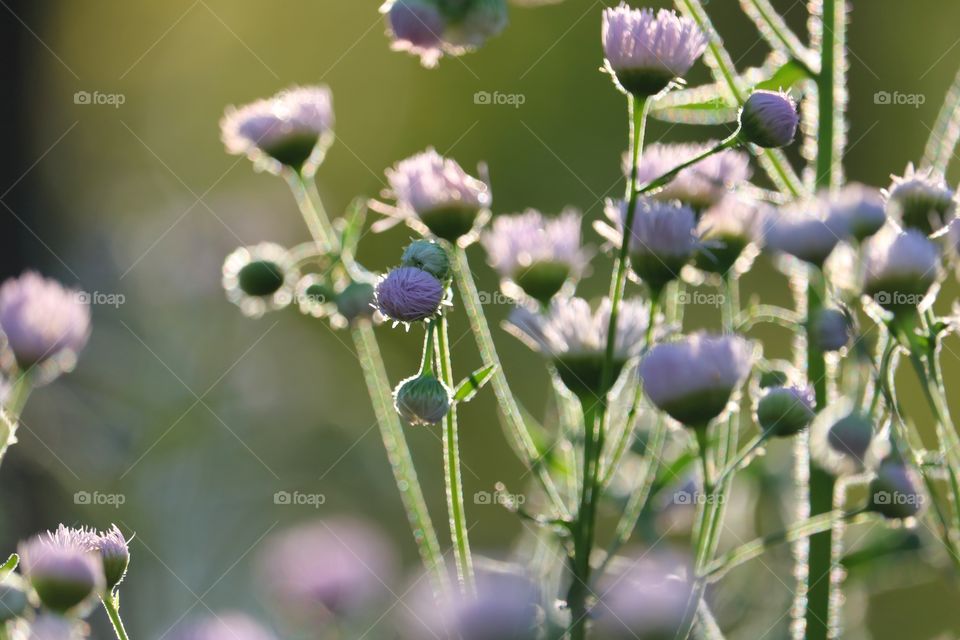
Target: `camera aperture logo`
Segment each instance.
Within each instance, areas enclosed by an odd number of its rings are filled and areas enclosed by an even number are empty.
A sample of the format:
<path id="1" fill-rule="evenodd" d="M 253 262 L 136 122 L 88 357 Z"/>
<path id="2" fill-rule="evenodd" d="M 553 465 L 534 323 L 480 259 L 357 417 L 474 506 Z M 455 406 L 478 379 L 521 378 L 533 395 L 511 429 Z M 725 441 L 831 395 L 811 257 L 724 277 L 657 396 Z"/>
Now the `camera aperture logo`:
<path id="1" fill-rule="evenodd" d="M 74 94 L 74 104 L 79 105 L 104 106 L 111 106 L 118 109 L 126 102 L 126 96 L 121 93 L 106 93 L 98 91 L 89 92 L 81 89 Z"/>
<path id="2" fill-rule="evenodd" d="M 288 506 L 303 506 L 318 509 L 326 502 L 326 498 L 324 494 L 316 493 L 306 493 L 299 491 L 278 491 L 274 493 L 273 501 L 275 505 Z"/>
<path id="3" fill-rule="evenodd" d="M 479 91 L 474 94 L 474 104 L 478 105 L 509 106 L 518 109 L 526 103 L 526 96 L 523 94 L 510 94 L 497 91 L 492 92 L 484 91 Z"/>
<path id="4" fill-rule="evenodd" d="M 88 492 L 90 491 L 77 491 L 74 495 L 74 502 L 76 505 L 91 506 L 111 506 L 118 509 L 126 502 L 126 496 L 123 494 L 102 493 L 98 491 Z"/>
<path id="5" fill-rule="evenodd" d="M 881 90 L 874 93 L 874 103 L 878 105 L 889 106 L 911 106 L 918 109 L 926 102 L 926 96 L 923 94 L 914 94 L 904 93 L 897 91 L 892 92 Z"/>

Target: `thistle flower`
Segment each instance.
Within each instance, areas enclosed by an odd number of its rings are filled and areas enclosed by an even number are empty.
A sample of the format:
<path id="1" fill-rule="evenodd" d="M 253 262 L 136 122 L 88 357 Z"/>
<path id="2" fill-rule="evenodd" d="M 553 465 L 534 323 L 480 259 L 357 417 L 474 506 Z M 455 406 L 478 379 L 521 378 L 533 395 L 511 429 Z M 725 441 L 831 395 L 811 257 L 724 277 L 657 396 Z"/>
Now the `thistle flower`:
<path id="1" fill-rule="evenodd" d="M 674 179 L 651 196 L 662 201 L 678 200 L 698 213 L 719 203 L 737 186 L 747 181 L 751 175 L 749 156 L 741 151 L 729 149 L 711 155 L 691 166 L 680 171 Z M 642 186 L 651 183 L 675 168 L 715 147 L 717 142 L 711 141 L 703 144 L 662 144 L 656 143 L 644 148 L 638 167 L 638 184 Z M 631 170 L 629 157 L 625 154 L 623 160 L 623 172 L 629 176 Z"/>
<path id="2" fill-rule="evenodd" d="M 401 260 L 402 266 L 415 267 L 429 273 L 442 282 L 446 281 L 451 275 L 450 261 L 446 251 L 436 242 L 428 240 L 415 240 L 404 250 Z"/>
<path id="3" fill-rule="evenodd" d="M 259 558 L 260 573 L 264 585 L 277 602 L 296 609 L 307 615 L 315 615 L 321 607 L 324 612 L 339 615 L 355 611 L 382 595 L 390 581 L 395 565 L 394 558 L 388 543 L 378 532 L 357 521 L 345 519 L 329 519 L 301 525 L 271 536 Z"/>
<path id="4" fill-rule="evenodd" d="M 579 279 L 589 260 L 589 255 L 581 248 L 581 215 L 577 210 L 567 209 L 556 218 L 548 218 L 535 209 L 529 209 L 521 214 L 495 217 L 492 228 L 481 236 L 481 241 L 486 251 L 491 265 L 502 277 L 514 283 L 533 299 L 546 306 L 569 279 Z"/>
<path id="5" fill-rule="evenodd" d="M 954 191 L 947 186 L 943 176 L 931 169 L 916 170 L 913 165 L 909 163 L 903 176 L 892 176 L 892 185 L 884 192 L 887 197 L 888 214 L 904 227 L 910 229 L 916 229 L 926 235 L 937 232 L 956 217 L 956 201 Z"/>
<path id="6" fill-rule="evenodd" d="M 490 205 L 491 199 L 490 190 L 486 183 L 468 175 L 456 161 L 442 157 L 432 147 L 424 152 L 402 161 L 386 171 L 386 176 L 391 188 L 383 195 L 396 199 L 396 207 L 392 209 L 379 207 L 379 211 L 387 215 L 388 219 L 375 224 L 374 230 L 381 231 L 402 221 L 424 235 L 432 235 L 453 242 L 465 236 L 470 236 Z"/>
<path id="7" fill-rule="evenodd" d="M 764 148 L 779 148 L 788 146 L 794 141 L 799 121 L 799 116 L 794 101 L 785 93 L 759 90 L 751 94 L 742 107 L 739 115 L 740 137 L 745 141 Z"/>
<path id="8" fill-rule="evenodd" d="M 917 308 L 928 294 L 940 275 L 940 258 L 936 245 L 917 229 L 909 229 L 902 232 L 892 226 L 887 226 L 870 239 L 864 246 L 864 293 L 873 297 L 881 306 L 895 314 L 911 312 Z"/>
<path id="9" fill-rule="evenodd" d="M 867 466 L 873 440 L 873 422 L 869 415 L 862 413 L 848 400 L 841 400 L 834 403 L 816 417 L 811 426 L 811 437 L 810 441 L 811 455 L 821 467 L 836 475 L 846 475 L 859 473 Z"/>
<path id="10" fill-rule="evenodd" d="M 546 313 L 537 313 L 522 307 L 515 308 L 504 327 L 507 331 L 553 362 L 561 379 L 570 390 L 581 397 L 601 396 L 610 389 L 602 387 L 602 370 L 607 340 L 611 303 L 606 297 L 594 313 L 587 302 L 579 297 L 564 300 L 555 299 Z M 640 299 L 622 301 L 619 310 L 612 379 L 616 379 L 628 359 L 637 354 L 643 344 L 649 321 L 649 305 Z"/>
<path id="11" fill-rule="evenodd" d="M 846 233 L 838 221 L 829 217 L 829 212 L 822 200 L 811 199 L 782 207 L 778 215 L 772 215 L 767 218 L 765 237 L 765 244 L 768 249 L 788 254 L 820 268 Z"/>
<path id="12" fill-rule="evenodd" d="M 821 310 L 815 315 L 811 328 L 811 338 L 819 349 L 825 352 L 838 351 L 849 343 L 851 335 L 851 328 L 849 320 L 843 312 L 837 309 L 826 308 Z"/>
<path id="13" fill-rule="evenodd" d="M 105 581 L 102 563 L 93 550 L 91 533 L 84 529 L 71 529 L 61 525 L 57 531 L 39 534 L 20 544 L 21 568 L 24 575 L 33 587 L 44 606 L 57 613 L 66 613 L 79 607 L 104 589 Z"/>
<path id="14" fill-rule="evenodd" d="M 702 270 L 720 274 L 727 274 L 732 270 L 749 245 L 761 240 L 768 210 L 764 206 L 730 195 L 708 210 L 701 216 L 696 233 L 700 238 L 702 246 L 695 259 L 696 266 Z M 741 270 L 746 271 L 752 261 L 745 261 L 739 265 Z"/>
<path id="15" fill-rule="evenodd" d="M 449 388 L 431 374 L 424 374 L 420 373 L 401 381 L 394 391 L 394 401 L 396 410 L 405 421 L 412 425 L 430 425 L 440 423 L 448 413 L 452 403 L 452 394 Z"/>
<path id="16" fill-rule="evenodd" d="M 85 626 L 79 621 L 58 615 L 44 612 L 26 625 L 24 640 L 80 640 L 87 637 Z"/>
<path id="17" fill-rule="evenodd" d="M 625 2 L 614 8 L 608 8 L 603 11 L 602 37 L 606 68 L 620 89 L 639 98 L 647 98 L 662 92 L 675 78 L 684 76 L 702 54 L 709 40 L 692 20 L 663 9 L 655 13 L 652 9 L 631 9 Z"/>
<path id="18" fill-rule="evenodd" d="M 222 139 L 228 152 L 234 155 L 246 155 L 260 168 L 278 174 L 284 166 L 296 171 L 311 174 L 316 170 L 333 140 L 334 117 L 330 90 L 326 86 L 292 87 L 275 95 L 238 108 L 229 107 L 220 123 Z"/>
<path id="19" fill-rule="evenodd" d="M 106 590 L 111 592 L 121 583 L 125 576 L 129 565 L 130 553 L 127 540 L 116 525 L 112 525 L 108 530 L 98 533 L 92 533 L 90 542 L 92 547 L 97 551 L 101 559 L 104 573 Z"/>
<path id="20" fill-rule="evenodd" d="M 397 322 L 412 322 L 426 320 L 434 317 L 439 313 L 444 297 L 444 286 L 437 278 L 427 272 L 415 267 L 399 267 L 391 271 L 377 283 L 375 294 L 375 303 L 379 311 L 385 316 Z"/>
<path id="21" fill-rule="evenodd" d="M 244 613 L 234 612 L 217 613 L 189 623 L 172 634 L 173 640 L 275 640 L 276 636 L 254 619 Z"/>
<path id="22" fill-rule="evenodd" d="M 764 433 L 776 437 L 789 437 L 797 434 L 807 427 L 815 416 L 815 399 L 812 389 L 806 386 L 781 386 L 769 389 L 759 402 L 757 408 L 757 420 Z"/>
<path id="23" fill-rule="evenodd" d="M 920 482 L 915 473 L 904 462 L 898 453 L 883 460 L 875 471 L 875 475 L 871 481 L 869 488 L 868 509 L 878 513 L 889 519 L 905 519 L 918 515 L 923 505 L 926 496 L 920 491 Z"/>
<path id="24" fill-rule="evenodd" d="M 856 240 L 861 241 L 878 232 L 884 225 L 887 220 L 883 195 L 879 190 L 856 183 L 850 183 L 829 200 L 830 216 Z"/>
<path id="25" fill-rule="evenodd" d="M 299 275 L 292 262 L 286 249 L 277 244 L 265 242 L 254 246 L 238 248 L 225 258 L 222 270 L 222 285 L 229 301 L 238 306 L 244 315 L 255 318 L 262 316 L 265 312 L 285 308 L 292 300 L 292 292 Z"/>
<path id="26" fill-rule="evenodd" d="M 52 371 L 68 371 L 74 366 L 77 355 L 86 344 L 90 331 L 90 310 L 83 293 L 65 288 L 52 279 L 47 279 L 34 272 L 27 272 L 19 277 L 6 280 L 0 288 L 0 326 L 18 367 L 23 370 L 36 366 L 43 366 Z"/>
<path id="27" fill-rule="evenodd" d="M 689 262 L 700 245 L 695 235 L 696 218 L 692 208 L 673 202 L 660 202 L 647 198 L 638 198 L 629 241 L 631 268 L 656 294 L 667 284 L 678 277 L 682 268 Z M 598 232 L 616 246 L 622 241 L 627 205 L 622 201 L 607 201 L 606 216 L 616 224 L 616 229 L 600 223 L 595 226 Z"/>
<path id="28" fill-rule="evenodd" d="M 726 408 L 733 394 L 749 375 L 755 356 L 754 344 L 739 336 L 712 336 L 698 332 L 674 342 L 661 343 L 650 350 L 641 362 L 639 371 L 644 387 L 644 392 L 655 406 L 686 426 L 700 428 L 716 417 Z"/>

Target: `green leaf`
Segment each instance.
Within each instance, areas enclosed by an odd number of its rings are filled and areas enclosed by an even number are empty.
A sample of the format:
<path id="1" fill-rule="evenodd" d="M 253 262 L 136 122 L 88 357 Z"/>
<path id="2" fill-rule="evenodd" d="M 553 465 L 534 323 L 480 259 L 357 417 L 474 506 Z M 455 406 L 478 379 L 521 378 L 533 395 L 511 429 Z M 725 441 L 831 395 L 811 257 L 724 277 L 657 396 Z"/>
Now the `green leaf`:
<path id="1" fill-rule="evenodd" d="M 791 59 L 776 70 L 768 79 L 758 83 L 754 87 L 755 90 L 766 90 L 773 91 L 789 89 L 798 83 L 804 80 L 812 79 L 810 72 L 803 64 L 795 60 Z"/>
<path id="2" fill-rule="evenodd" d="M 492 376 L 496 368 L 495 364 L 488 364 L 475 371 L 462 381 L 458 385 L 453 398 L 455 402 L 466 402 L 473 398 L 479 390 Z"/>
<path id="3" fill-rule="evenodd" d="M 17 568 L 20 559 L 17 553 L 15 553 L 10 555 L 7 561 L 2 565 L 0 565 L 0 580 L 3 580 Z"/>
<path id="4" fill-rule="evenodd" d="M 366 202 L 363 198 L 357 198 L 352 201 L 347 210 L 344 217 L 339 223 L 342 249 L 345 253 L 354 254 L 363 232 L 367 209 Z"/>

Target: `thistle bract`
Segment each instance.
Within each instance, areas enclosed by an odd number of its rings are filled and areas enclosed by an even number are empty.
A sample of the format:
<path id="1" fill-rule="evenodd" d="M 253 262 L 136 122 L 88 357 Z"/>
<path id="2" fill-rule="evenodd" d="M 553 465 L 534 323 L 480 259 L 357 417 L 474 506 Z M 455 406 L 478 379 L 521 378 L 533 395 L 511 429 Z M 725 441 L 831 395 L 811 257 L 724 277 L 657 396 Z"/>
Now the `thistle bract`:
<path id="1" fill-rule="evenodd" d="M 442 282 L 447 280 L 451 274 L 449 257 L 444 249 L 435 242 L 427 240 L 415 240 L 404 250 L 401 260 L 402 265 L 408 267 L 415 267 L 427 272 Z"/>
<path id="2" fill-rule="evenodd" d="M 866 243 L 864 250 L 864 293 L 873 297 L 881 306 L 895 314 L 911 313 L 923 302 L 940 275 L 940 256 L 936 245 L 921 232 L 913 228 L 902 232 L 891 226 L 887 226 Z"/>
<path id="3" fill-rule="evenodd" d="M 767 91 L 755 91 L 746 101 L 741 109 L 739 118 L 741 139 L 764 148 L 780 148 L 790 145 L 794 141 L 799 122 L 799 115 L 792 99 L 784 93 Z"/>
<path id="4" fill-rule="evenodd" d="M 892 185 L 886 190 L 888 214 L 907 229 L 915 229 L 926 235 L 939 231 L 955 217 L 957 205 L 955 193 L 946 183 L 943 176 L 930 169 L 916 170 L 911 163 L 907 168 L 903 176 L 892 176 Z"/>
<path id="5" fill-rule="evenodd" d="M 811 422 L 815 414 L 814 410 L 815 402 L 812 390 L 808 387 L 790 386 L 792 387 L 775 387 L 768 390 L 757 406 L 757 420 L 764 433 L 776 437 L 790 437 L 805 429 Z"/>
<path id="6" fill-rule="evenodd" d="M 390 272 L 377 283 L 375 294 L 377 308 L 385 316 L 397 322 L 412 322 L 425 320 L 435 317 L 439 312 L 444 296 L 444 286 L 437 278 L 427 272 L 415 267 L 399 267 Z"/>
<path id="7" fill-rule="evenodd" d="M 442 421 L 449 411 L 452 403 L 451 392 L 447 387 L 434 376 L 429 374 L 417 374 L 401 382 L 394 391 L 394 397 L 395 407 L 400 416 L 411 425 L 427 425 L 436 424 Z"/>

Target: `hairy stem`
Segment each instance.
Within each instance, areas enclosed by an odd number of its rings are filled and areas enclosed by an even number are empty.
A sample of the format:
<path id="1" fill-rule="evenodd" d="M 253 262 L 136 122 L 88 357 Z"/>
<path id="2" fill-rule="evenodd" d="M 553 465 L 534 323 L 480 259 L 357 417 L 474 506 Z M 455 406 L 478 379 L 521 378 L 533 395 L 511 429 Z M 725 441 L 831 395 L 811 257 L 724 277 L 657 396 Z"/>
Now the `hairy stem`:
<path id="1" fill-rule="evenodd" d="M 291 171 L 287 173 L 287 180 L 310 232 L 316 243 L 326 250 L 334 249 L 337 245 L 337 236 L 323 205 L 312 179 L 305 176 L 300 173 Z"/>
<path id="2" fill-rule="evenodd" d="M 109 617 L 118 640 L 128 640 L 128 636 L 119 613 L 119 609 L 117 601 L 113 594 L 107 594 L 100 598 Z"/>
<path id="3" fill-rule="evenodd" d="M 596 450 L 599 445 L 597 430 L 597 426 L 601 417 L 601 402 L 595 398 L 583 397 L 581 403 L 583 411 L 584 425 L 583 479 L 579 507 L 573 529 L 574 541 L 574 551 L 571 564 L 572 578 L 567 597 L 567 601 L 571 614 L 570 636 L 574 640 L 581 640 L 586 637 L 588 610 L 587 598 L 590 591 L 591 568 L 590 559 L 593 546 L 593 524 L 595 500 L 595 486 L 596 468 L 599 463 Z"/>

